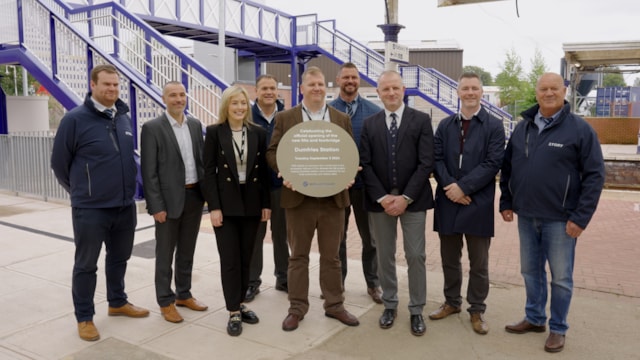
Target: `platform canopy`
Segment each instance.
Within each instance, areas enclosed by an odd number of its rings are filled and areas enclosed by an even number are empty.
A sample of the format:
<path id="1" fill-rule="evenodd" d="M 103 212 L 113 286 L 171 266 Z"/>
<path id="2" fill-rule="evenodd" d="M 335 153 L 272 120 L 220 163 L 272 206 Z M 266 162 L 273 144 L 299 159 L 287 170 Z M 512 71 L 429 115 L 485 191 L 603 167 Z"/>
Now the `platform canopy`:
<path id="1" fill-rule="evenodd" d="M 640 39 L 633 41 L 594 42 L 582 43 L 563 43 L 563 49 L 564 50 L 566 63 L 580 71 L 593 71 L 599 68 L 614 66 L 640 66 Z"/>
<path id="2" fill-rule="evenodd" d="M 490 2 L 503 1 L 505 0 L 438 0 L 438 7 L 450 6 L 459 5 L 472 4 L 486 2 Z"/>

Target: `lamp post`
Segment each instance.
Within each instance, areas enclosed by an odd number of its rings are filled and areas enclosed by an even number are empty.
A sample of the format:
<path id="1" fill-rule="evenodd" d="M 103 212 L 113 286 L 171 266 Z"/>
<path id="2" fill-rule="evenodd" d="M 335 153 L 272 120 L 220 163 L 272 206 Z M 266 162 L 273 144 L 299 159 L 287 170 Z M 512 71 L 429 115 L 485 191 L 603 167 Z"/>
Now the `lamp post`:
<path id="1" fill-rule="evenodd" d="M 524 103 L 525 100 L 515 100 L 514 105 L 514 120 L 517 119 L 518 115 L 518 103 Z"/>

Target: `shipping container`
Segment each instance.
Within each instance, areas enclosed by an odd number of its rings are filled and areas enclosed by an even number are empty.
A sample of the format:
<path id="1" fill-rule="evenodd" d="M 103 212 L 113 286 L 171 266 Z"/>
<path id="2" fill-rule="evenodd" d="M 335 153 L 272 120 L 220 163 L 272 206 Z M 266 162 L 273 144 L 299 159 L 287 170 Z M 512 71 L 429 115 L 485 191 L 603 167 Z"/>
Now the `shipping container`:
<path id="1" fill-rule="evenodd" d="M 621 117 L 640 116 L 640 106 L 637 105 L 640 103 L 640 87 L 606 87 L 604 88 L 597 88 L 596 103 L 596 117 Z M 631 105 L 636 103 L 636 106 Z"/>

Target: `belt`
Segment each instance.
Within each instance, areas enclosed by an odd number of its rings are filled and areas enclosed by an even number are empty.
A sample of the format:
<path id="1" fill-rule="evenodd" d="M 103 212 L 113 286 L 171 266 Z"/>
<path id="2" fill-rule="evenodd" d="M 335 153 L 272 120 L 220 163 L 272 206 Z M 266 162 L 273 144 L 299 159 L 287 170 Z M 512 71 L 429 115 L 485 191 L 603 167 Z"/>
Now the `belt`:
<path id="1" fill-rule="evenodd" d="M 191 189 L 197 187 L 198 183 L 194 183 L 192 184 L 185 184 L 185 188 L 187 189 Z"/>

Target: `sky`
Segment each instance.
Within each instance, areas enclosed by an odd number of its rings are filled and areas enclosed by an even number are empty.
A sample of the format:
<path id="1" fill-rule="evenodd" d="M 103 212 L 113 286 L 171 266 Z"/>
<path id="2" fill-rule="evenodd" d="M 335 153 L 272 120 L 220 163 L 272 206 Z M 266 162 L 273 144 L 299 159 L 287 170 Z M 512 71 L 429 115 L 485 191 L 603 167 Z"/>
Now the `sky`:
<path id="1" fill-rule="evenodd" d="M 513 49 L 521 57 L 524 70 L 528 72 L 536 47 L 540 51 L 546 62 L 549 71 L 560 72 L 560 60 L 564 55 L 562 43 L 603 42 L 629 40 L 640 40 L 640 1 L 634 0 L 507 0 L 437 8 L 438 0 L 398 0 L 398 22 L 406 27 L 399 32 L 399 42 L 409 44 L 425 40 L 434 40 L 457 43 L 463 50 L 463 65 L 479 66 L 490 72 L 494 78 L 501 70 L 508 50 Z M 336 28 L 360 42 L 383 41 L 383 32 L 376 26 L 385 22 L 385 0 L 263 0 L 267 5 L 292 15 L 318 14 L 318 20 L 336 19 Z M 625 75 L 625 79 L 630 86 L 637 75 Z"/>

